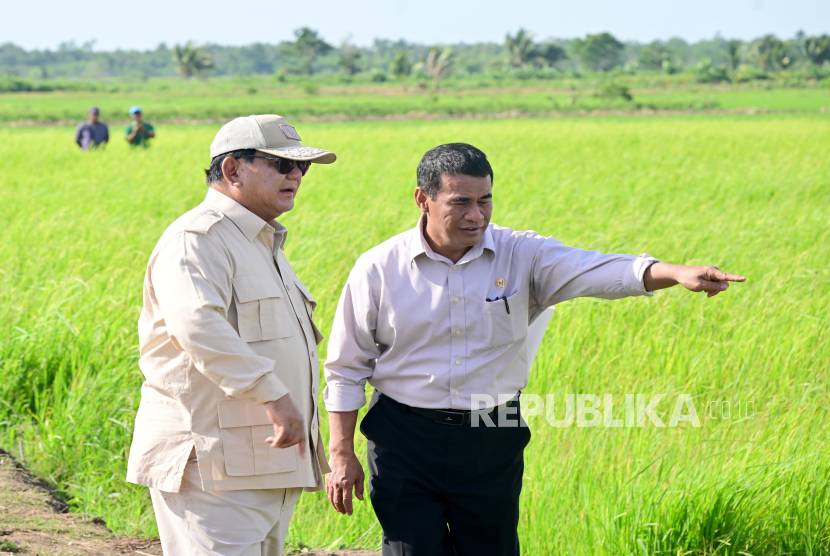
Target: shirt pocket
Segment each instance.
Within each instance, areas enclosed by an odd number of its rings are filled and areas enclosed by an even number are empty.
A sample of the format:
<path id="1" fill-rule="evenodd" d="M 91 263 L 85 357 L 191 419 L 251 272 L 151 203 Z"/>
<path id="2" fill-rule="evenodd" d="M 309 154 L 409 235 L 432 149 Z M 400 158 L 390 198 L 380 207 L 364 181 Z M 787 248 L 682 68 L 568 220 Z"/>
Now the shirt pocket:
<path id="1" fill-rule="evenodd" d="M 271 277 L 263 276 L 241 276 L 233 279 L 233 290 L 237 309 L 238 329 L 241 338 L 247 342 L 263 341 L 290 337 L 293 333 L 293 326 L 289 319 L 294 318 L 292 311 L 288 306 L 289 301 L 283 298 L 279 285 L 275 283 Z"/>
<path id="2" fill-rule="evenodd" d="M 484 302 L 483 319 L 484 340 L 487 347 L 492 348 L 498 348 L 519 341 L 527 336 L 528 328 L 528 321 L 527 300 L 525 292 L 520 291 L 507 298 L 507 305 L 504 299 Z M 509 305 L 509 313 L 506 309 Z"/>
<path id="3" fill-rule="evenodd" d="M 235 400 L 219 402 L 217 407 L 225 462 L 225 473 L 229 476 L 250 476 L 289 472 L 297 470 L 297 455 L 295 446 L 283 449 L 272 448 L 265 440 L 273 434 L 273 426 L 268 416 L 264 405 L 260 405 L 244 400 Z"/>

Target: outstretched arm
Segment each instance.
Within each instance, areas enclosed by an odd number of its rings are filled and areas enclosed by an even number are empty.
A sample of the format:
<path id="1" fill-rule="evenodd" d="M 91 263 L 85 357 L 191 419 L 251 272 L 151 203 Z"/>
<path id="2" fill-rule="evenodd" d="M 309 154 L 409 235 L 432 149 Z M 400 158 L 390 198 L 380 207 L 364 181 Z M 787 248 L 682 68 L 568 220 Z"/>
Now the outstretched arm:
<path id="1" fill-rule="evenodd" d="M 532 258 L 531 275 L 531 288 L 540 307 L 546 308 L 568 300 L 580 297 L 593 297 L 607 299 L 618 299 L 627 297 L 652 294 L 644 287 L 643 276 L 648 267 L 659 262 L 654 258 L 646 254 L 636 257 L 631 255 L 609 254 L 566 246 L 553 238 L 538 236 L 533 238 L 526 244 Z"/>
<path id="2" fill-rule="evenodd" d="M 533 259 L 531 271 L 531 286 L 540 306 L 544 308 L 578 297 L 595 297 L 607 299 L 615 299 L 639 295 L 652 295 L 653 291 L 681 284 L 691 291 L 699 292 L 706 291 L 710 297 L 726 289 L 729 281 L 744 282 L 745 277 L 725 273 L 713 266 L 699 266 L 693 267 L 662 263 L 645 254 L 639 256 L 606 254 L 566 246 L 554 239 L 538 236 L 529 241 L 527 246 Z"/>
<path id="3" fill-rule="evenodd" d="M 658 262 L 649 266 L 642 277 L 646 290 L 651 291 L 668 288 L 679 284 L 694 292 L 707 292 L 707 297 L 712 297 L 728 288 L 728 282 L 743 282 L 747 279 L 742 276 L 726 273 L 713 266 L 691 266 L 677 265 Z"/>

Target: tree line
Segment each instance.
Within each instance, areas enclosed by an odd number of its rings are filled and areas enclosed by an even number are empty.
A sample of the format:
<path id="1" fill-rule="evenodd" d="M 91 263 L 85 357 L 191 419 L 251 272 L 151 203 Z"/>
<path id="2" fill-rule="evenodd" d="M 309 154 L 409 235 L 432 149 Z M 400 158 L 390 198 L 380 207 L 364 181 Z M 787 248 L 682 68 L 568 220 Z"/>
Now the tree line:
<path id="1" fill-rule="evenodd" d="M 463 76 L 486 72 L 595 72 L 623 71 L 632 73 L 645 71 L 671 73 L 693 70 L 705 81 L 730 80 L 741 67 L 761 72 L 772 72 L 793 69 L 830 68 L 830 35 L 806 36 L 802 31 L 786 41 L 769 34 L 752 41 L 731 40 L 720 37 L 691 44 L 677 38 L 645 44 L 620 41 L 609 33 L 589 35 L 583 38 L 537 41 L 533 34 L 523 28 L 506 36 L 504 42 L 432 46 L 376 38 L 371 47 L 359 47 L 347 39 L 336 45 L 331 44 L 312 29 L 304 27 L 294 31 L 294 39 L 276 44 L 257 43 L 241 47 L 189 43 L 168 47 L 165 43 L 149 51 L 95 51 L 93 41 L 79 45 L 72 42 L 62 43 L 57 50 L 25 50 L 10 43 L 0 45 L 0 74 L 24 79 L 129 77 L 142 78 L 179 75 L 183 78 L 234 75 L 275 75 L 279 80 L 291 75 L 336 74 L 346 81 L 360 74 L 368 75 L 372 81 L 400 80 L 404 85 L 412 78 L 429 82 L 437 88 L 441 79 L 450 74 Z"/>

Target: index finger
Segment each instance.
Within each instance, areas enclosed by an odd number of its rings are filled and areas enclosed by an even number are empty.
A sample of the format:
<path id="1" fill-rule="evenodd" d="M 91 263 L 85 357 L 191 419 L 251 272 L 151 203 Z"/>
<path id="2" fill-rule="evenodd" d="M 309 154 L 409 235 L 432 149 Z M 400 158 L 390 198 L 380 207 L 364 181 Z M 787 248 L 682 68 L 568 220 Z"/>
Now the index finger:
<path id="1" fill-rule="evenodd" d="M 742 282 L 746 280 L 746 278 L 742 276 L 728 273 L 718 270 L 715 273 L 715 277 L 717 280 L 721 280 L 738 282 Z"/>

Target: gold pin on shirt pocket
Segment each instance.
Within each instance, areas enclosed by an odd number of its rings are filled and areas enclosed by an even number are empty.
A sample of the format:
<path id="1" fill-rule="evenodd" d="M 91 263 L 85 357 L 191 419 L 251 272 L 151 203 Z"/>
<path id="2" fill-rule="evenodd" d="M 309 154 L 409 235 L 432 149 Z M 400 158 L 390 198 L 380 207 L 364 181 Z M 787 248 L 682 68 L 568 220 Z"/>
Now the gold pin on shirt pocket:
<path id="1" fill-rule="evenodd" d="M 289 337 L 293 335 L 293 330 L 290 319 L 292 315 L 288 305 L 289 301 L 283 298 L 282 291 L 270 276 L 242 276 L 234 278 L 232 282 L 234 297 L 236 303 L 238 322 L 238 330 L 241 338 L 247 342 L 263 341 Z"/>

